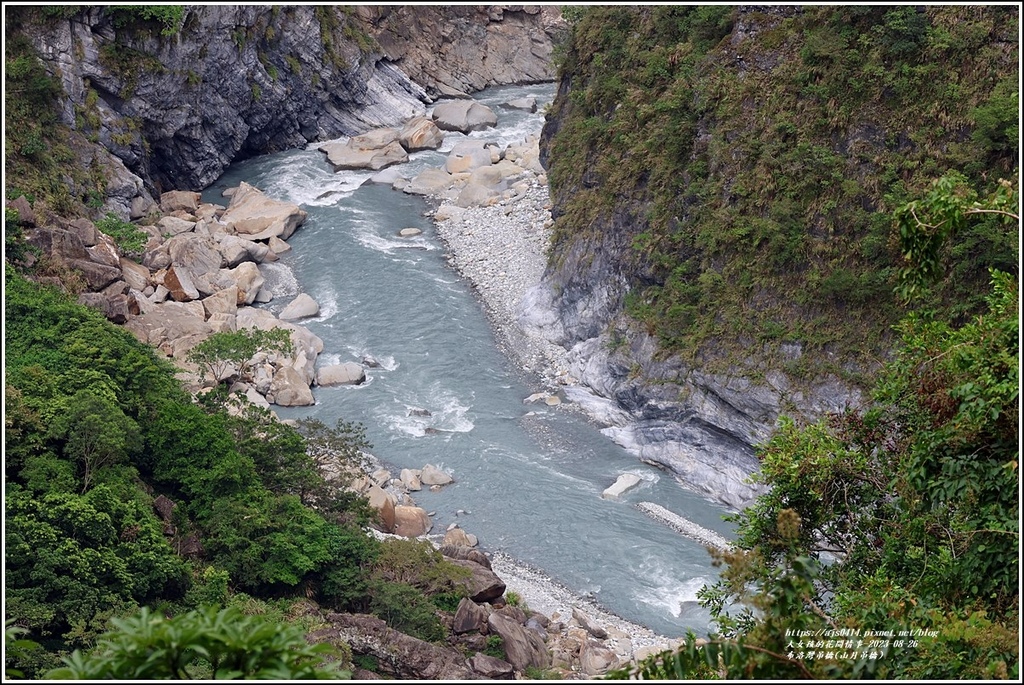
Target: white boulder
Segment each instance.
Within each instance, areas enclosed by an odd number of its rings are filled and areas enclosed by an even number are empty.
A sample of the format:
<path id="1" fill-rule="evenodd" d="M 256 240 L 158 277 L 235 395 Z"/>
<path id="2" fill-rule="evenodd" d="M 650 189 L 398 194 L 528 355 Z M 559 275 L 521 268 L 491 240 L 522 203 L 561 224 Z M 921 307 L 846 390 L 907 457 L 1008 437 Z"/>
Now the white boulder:
<path id="1" fill-rule="evenodd" d="M 619 475 L 615 483 L 603 491 L 601 497 L 605 499 L 618 499 L 623 493 L 639 484 L 642 480 L 639 476 L 629 473 L 624 473 Z"/>

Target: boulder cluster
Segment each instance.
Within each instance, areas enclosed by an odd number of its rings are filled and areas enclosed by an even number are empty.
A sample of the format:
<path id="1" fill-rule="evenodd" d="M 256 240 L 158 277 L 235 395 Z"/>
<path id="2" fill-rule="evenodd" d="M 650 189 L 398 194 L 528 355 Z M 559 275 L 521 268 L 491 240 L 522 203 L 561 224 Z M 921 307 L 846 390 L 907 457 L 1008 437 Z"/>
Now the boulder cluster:
<path id="1" fill-rule="evenodd" d="M 380 618 L 360 614 L 330 614 L 326 617 L 330 627 L 309 635 L 311 640 L 345 642 L 355 654 L 372 656 L 378 666 L 376 673 L 359 670 L 353 675 L 359 679 L 392 678 L 409 679 L 518 679 L 530 672 L 565 679 L 594 678 L 677 645 L 679 640 L 658 637 L 649 632 L 613 618 L 583 604 L 564 607 L 547 614 L 530 609 L 519 594 L 511 590 L 492 565 L 491 555 L 479 549 L 478 538 L 453 522 L 442 534 L 431 534 L 433 513 L 416 506 L 411 494 L 426 489 L 437 490 L 455 481 L 450 473 L 429 463 L 421 469 L 401 469 L 397 476 L 369 454 L 360 470 L 332 475 L 352 490 L 365 496 L 376 513 L 375 535 L 381 539 L 392 537 L 417 538 L 431 542 L 448 561 L 470 572 L 457 582 L 466 592 L 453 614 L 441 614 L 449 633 L 448 645 L 432 644 L 389 628 Z M 515 572 L 502 560 L 502 575 L 509 573 L 516 584 L 527 582 L 521 572 Z M 471 512 L 457 510 L 458 517 L 469 516 Z"/>
<path id="2" fill-rule="evenodd" d="M 420 537 L 430 532 L 433 527 L 432 514 L 417 506 L 411 494 L 426 488 L 436 490 L 455 481 L 450 474 L 431 464 L 427 464 L 421 469 L 401 469 L 399 477 L 394 477 L 388 469 L 379 466 L 363 475 L 350 479 L 348 488 L 365 497 L 377 515 L 376 527 L 379 532 L 410 538 Z M 473 547 L 477 544 L 476 536 L 468 536 L 460 529 L 453 527 L 446 536 L 446 541 Z"/>
<path id="3" fill-rule="evenodd" d="M 184 381 L 197 391 L 205 384 L 233 381 L 231 392 L 243 392 L 252 402 L 263 407 L 309 405 L 314 402 L 310 386 L 360 383 L 366 379 L 362 365 L 351 362 L 315 369 L 316 358 L 325 349 L 321 339 L 293 321 L 318 314 L 319 307 L 308 295 L 300 294 L 275 317 L 271 312 L 251 305 L 273 300 L 259 267 L 291 249 L 286 241 L 304 221 L 308 214 L 295 205 L 270 198 L 251 185 L 245 183 L 224 193 L 231 199 L 227 206 L 202 202 L 199 192 L 173 191 L 161 194 L 159 204 L 140 202 L 132 210 L 136 228 L 149 237 L 136 260 L 124 255 L 114 238 L 101 232 L 92 221 L 82 218 L 52 226 L 34 227 L 27 236 L 42 257 L 80 273 L 84 287 L 78 301 L 101 311 L 114 323 L 122 324 L 140 340 L 159 350 L 184 371 Z M 267 330 L 277 328 L 289 331 L 292 352 L 260 351 L 247 362 L 245 379 L 232 364 L 219 365 L 216 378 L 207 378 L 187 359 L 191 349 L 215 333 L 246 329 Z M 35 220 L 16 202 L 12 203 L 24 225 L 33 226 Z"/>
<path id="4" fill-rule="evenodd" d="M 408 120 L 402 128 L 380 128 L 342 142 L 327 143 L 319 147 L 335 170 L 362 169 L 378 171 L 369 182 L 390 185 L 397 190 L 450 202 L 457 208 L 490 206 L 523 198 L 532 186 L 545 183 L 544 170 L 540 163 L 537 138 L 501 149 L 494 143 L 473 139 L 462 140 L 452 149 L 442 167 L 426 169 L 411 179 L 387 168 L 408 161 L 408 152 L 441 148 L 446 130 L 468 133 L 493 127 L 498 119 L 490 108 L 470 99 L 460 99 L 436 104 L 430 117 L 420 116 Z M 526 97 L 503 103 L 503 107 L 536 111 L 536 98 Z"/>

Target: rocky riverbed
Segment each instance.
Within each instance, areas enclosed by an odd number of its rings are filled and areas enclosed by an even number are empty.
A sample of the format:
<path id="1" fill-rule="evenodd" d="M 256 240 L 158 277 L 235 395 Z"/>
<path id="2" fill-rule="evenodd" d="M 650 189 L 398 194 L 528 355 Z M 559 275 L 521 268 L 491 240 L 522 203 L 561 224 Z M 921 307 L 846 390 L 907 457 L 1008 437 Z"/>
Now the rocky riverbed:
<path id="1" fill-rule="evenodd" d="M 448 248 L 450 264 L 471 283 L 482 300 L 503 349 L 526 370 L 539 374 L 549 386 L 569 381 L 564 349 L 541 339 L 525 336 L 517 321 L 521 303 L 529 290 L 539 284 L 546 265 L 551 219 L 546 180 L 540 176 L 534 178 L 526 192 L 490 206 L 461 208 L 448 201 L 441 204 L 434 216 L 438 234 Z"/>

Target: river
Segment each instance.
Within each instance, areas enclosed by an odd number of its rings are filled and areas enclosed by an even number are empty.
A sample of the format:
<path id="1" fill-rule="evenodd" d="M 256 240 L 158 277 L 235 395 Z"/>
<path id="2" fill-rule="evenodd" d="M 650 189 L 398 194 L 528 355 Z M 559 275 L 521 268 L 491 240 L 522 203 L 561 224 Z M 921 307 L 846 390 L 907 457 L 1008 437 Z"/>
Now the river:
<path id="1" fill-rule="evenodd" d="M 541 389 L 539 382 L 502 355 L 483 310 L 470 285 L 451 269 L 429 218 L 427 201 L 377 184 L 364 184 L 371 172 L 333 172 L 322 153 L 311 147 L 252 159 L 236 164 L 204 194 L 204 201 L 225 203 L 220 191 L 246 180 L 272 197 L 299 204 L 310 216 L 289 241 L 293 249 L 278 262 L 260 267 L 277 297 L 265 307 L 277 312 L 298 292 L 308 292 L 321 306 L 320 316 L 298 322 L 323 339 L 325 347 L 317 365 L 376 358 L 382 366 L 368 370 L 366 384 L 314 389 L 315 406 L 275 409 L 282 418 L 315 417 L 332 426 L 338 418 L 364 423 L 375 455 L 395 472 L 431 463 L 451 473 L 456 482 L 438 491 L 413 492 L 416 503 L 435 515 L 433 533 L 443 532 L 452 521 L 479 537 L 483 550 L 506 552 L 622 617 L 670 637 L 708 630 L 709 614 L 695 602 L 698 589 L 718 576 L 704 547 L 647 518 L 631 504 L 651 501 L 730 538 L 733 526 L 721 520 L 726 509 L 680 487 L 669 474 L 642 463 L 609 440 L 582 416 L 565 408 L 523 403 L 524 398 Z M 501 108 L 502 101 L 534 94 L 541 105 L 552 101 L 554 85 L 488 89 L 475 97 L 497 113 L 499 127 L 470 135 L 505 145 L 540 131 L 544 115 Z M 448 134 L 441 150 L 415 153 L 401 173 L 409 178 L 426 166 L 439 166 L 461 134 Z M 616 501 L 603 500 L 599 494 L 625 471 L 642 477 L 642 484 Z M 422 236 L 398 238 L 399 229 L 422 228 Z M 428 410 L 429 416 L 410 414 L 413 409 Z"/>

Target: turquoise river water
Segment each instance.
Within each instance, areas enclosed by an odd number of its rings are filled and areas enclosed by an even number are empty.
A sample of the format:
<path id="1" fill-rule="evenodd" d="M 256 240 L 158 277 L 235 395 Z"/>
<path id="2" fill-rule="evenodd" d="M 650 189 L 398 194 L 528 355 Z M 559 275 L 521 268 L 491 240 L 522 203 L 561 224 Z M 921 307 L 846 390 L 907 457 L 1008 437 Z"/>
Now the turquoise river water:
<path id="1" fill-rule="evenodd" d="M 435 514 L 433 533 L 443 532 L 454 521 L 479 538 L 484 551 L 504 551 L 618 615 L 668 636 L 707 631 L 709 616 L 695 601 L 698 589 L 718 577 L 706 549 L 636 511 L 631 502 L 651 501 L 729 537 L 732 531 L 722 507 L 680 487 L 669 474 L 642 463 L 609 440 L 581 415 L 561 408 L 522 402 L 541 385 L 501 354 L 481 305 L 470 286 L 452 270 L 426 212 L 428 202 L 379 184 L 364 184 L 371 172 L 333 172 L 322 153 L 311 147 L 239 162 L 203 195 L 205 201 L 225 203 L 220 191 L 246 180 L 275 198 L 298 203 L 310 216 L 289 241 L 294 249 L 275 263 L 261 267 L 277 297 L 265 307 L 278 312 L 297 292 L 308 292 L 321 306 L 319 317 L 298 321 L 325 341 L 319 365 L 359 360 L 369 354 L 381 363 L 362 385 L 314 389 L 315 406 L 275 409 L 282 418 L 316 417 L 332 426 L 338 418 L 364 423 L 376 457 L 394 470 L 434 464 L 452 473 L 455 483 L 438 491 L 413 493 L 417 504 Z M 491 89 L 476 96 L 499 115 L 499 127 L 470 135 L 505 145 L 539 132 L 544 116 L 498 107 L 505 100 L 534 94 L 542 106 L 553 98 L 552 85 Z M 462 134 L 451 133 L 440 151 L 416 152 L 401 172 L 408 178 L 427 166 L 438 166 Z M 640 475 L 642 484 L 615 502 L 599 496 L 623 471 Z M 410 226 L 425 231 L 414 239 L 398 238 L 397 231 Z M 409 416 L 412 408 L 429 410 L 430 416 Z"/>

